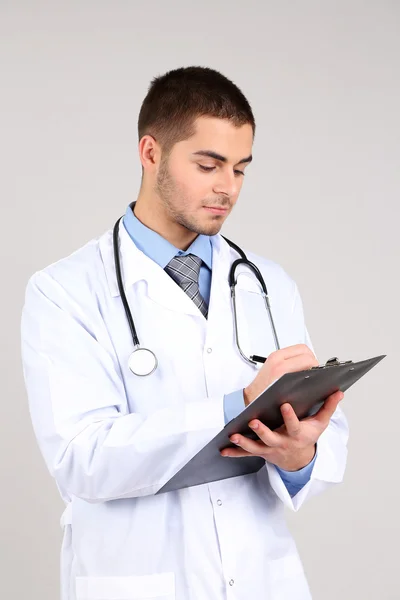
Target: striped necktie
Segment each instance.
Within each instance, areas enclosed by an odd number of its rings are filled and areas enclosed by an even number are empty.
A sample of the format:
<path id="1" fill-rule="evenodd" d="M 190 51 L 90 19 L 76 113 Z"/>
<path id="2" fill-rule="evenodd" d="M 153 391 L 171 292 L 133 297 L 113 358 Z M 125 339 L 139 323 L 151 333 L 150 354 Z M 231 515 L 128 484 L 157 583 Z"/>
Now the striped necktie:
<path id="1" fill-rule="evenodd" d="M 170 276 L 181 288 L 197 306 L 205 318 L 207 318 L 208 312 L 207 304 L 199 290 L 199 283 L 198 283 L 200 268 L 203 261 L 198 257 L 192 254 L 188 254 L 189 255 L 176 256 L 171 260 L 165 268 L 165 270 Z"/>

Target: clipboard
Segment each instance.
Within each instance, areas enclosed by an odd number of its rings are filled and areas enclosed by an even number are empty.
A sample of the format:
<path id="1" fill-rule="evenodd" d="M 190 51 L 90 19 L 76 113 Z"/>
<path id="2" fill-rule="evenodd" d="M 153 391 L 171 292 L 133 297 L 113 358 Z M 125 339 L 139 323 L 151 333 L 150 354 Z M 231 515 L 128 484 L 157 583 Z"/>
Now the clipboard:
<path id="1" fill-rule="evenodd" d="M 257 434 L 249 428 L 248 423 L 253 419 L 258 419 L 272 429 L 276 429 L 284 423 L 279 407 L 286 402 L 290 403 L 299 419 L 315 414 L 330 395 L 339 390 L 344 392 L 382 360 L 386 355 L 379 356 L 357 362 L 349 361 L 339 362 L 337 357 L 328 360 L 326 364 L 302 371 L 285 374 L 267 388 L 236 417 L 232 420 L 170 479 L 163 486 L 157 493 L 158 494 L 256 472 L 266 464 L 262 457 L 244 457 L 231 459 L 220 455 L 220 450 L 229 447 L 237 447 L 228 439 L 232 434 L 239 433 L 253 439 L 258 439 Z"/>

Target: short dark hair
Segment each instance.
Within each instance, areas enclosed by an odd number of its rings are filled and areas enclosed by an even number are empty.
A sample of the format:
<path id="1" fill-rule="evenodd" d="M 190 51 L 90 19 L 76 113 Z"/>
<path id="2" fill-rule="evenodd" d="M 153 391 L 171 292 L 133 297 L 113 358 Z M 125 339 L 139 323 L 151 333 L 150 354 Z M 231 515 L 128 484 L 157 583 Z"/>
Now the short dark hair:
<path id="1" fill-rule="evenodd" d="M 255 134 L 255 121 L 250 104 L 241 91 L 233 82 L 216 70 L 207 67 L 191 66 L 175 69 L 153 79 L 141 107 L 138 119 L 138 131 L 139 141 L 145 135 L 152 135 L 162 148 L 163 152 L 168 155 L 175 143 L 188 139 L 195 133 L 194 122 L 198 117 L 205 116 L 227 119 L 236 126 L 251 124 L 253 131 L 253 139 Z"/>

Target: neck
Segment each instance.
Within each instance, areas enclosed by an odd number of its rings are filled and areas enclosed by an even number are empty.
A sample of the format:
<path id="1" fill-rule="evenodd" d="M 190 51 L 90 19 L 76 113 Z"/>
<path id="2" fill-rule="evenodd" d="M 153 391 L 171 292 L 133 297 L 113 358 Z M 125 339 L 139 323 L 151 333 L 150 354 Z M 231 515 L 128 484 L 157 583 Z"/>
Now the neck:
<path id="1" fill-rule="evenodd" d="M 134 207 L 134 214 L 139 221 L 147 227 L 160 235 L 178 249 L 185 251 L 193 242 L 197 238 L 198 234 L 189 230 L 185 227 L 174 221 L 172 217 L 168 215 L 162 206 L 160 201 L 153 198 L 148 198 L 143 194 L 140 193 Z"/>

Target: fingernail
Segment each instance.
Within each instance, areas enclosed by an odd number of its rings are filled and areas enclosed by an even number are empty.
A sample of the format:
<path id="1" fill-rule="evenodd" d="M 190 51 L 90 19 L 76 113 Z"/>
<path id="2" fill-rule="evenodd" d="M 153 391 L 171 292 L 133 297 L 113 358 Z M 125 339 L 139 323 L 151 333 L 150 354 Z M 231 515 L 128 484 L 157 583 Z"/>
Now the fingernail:
<path id="1" fill-rule="evenodd" d="M 231 441 L 236 444 L 240 441 L 239 440 L 238 438 L 231 438 Z"/>
<path id="2" fill-rule="evenodd" d="M 253 422 L 248 425 L 253 429 L 257 429 L 258 428 L 258 424 L 257 422 Z"/>

